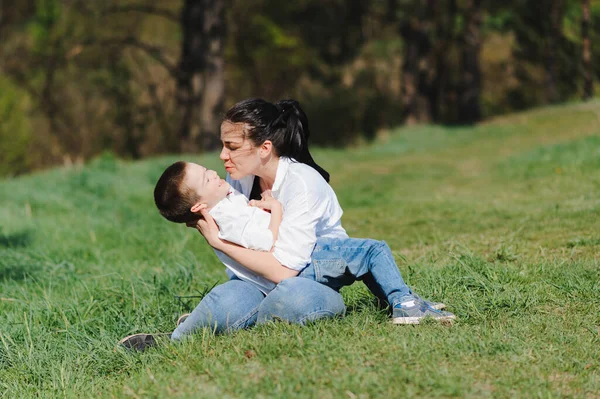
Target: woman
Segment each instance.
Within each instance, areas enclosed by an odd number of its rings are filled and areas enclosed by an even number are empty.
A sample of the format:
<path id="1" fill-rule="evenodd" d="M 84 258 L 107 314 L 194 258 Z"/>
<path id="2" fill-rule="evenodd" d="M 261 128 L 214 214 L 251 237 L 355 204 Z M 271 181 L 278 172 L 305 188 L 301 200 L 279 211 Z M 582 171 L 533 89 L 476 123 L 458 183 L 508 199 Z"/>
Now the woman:
<path id="1" fill-rule="evenodd" d="M 321 284 L 302 278 L 294 278 L 309 262 L 314 245 L 319 237 L 348 237 L 341 224 L 342 210 L 332 189 L 327 183 L 330 175 L 314 162 L 308 150 L 308 119 L 296 100 L 286 100 L 273 104 L 260 99 L 249 99 L 234 105 L 227 113 L 221 126 L 221 139 L 224 145 L 220 155 L 226 169 L 228 183 L 251 199 L 260 199 L 260 192 L 272 190 L 286 210 L 279 231 L 279 238 L 272 252 L 253 251 L 219 239 L 217 226 L 209 214 L 205 212 L 196 227 L 212 247 L 221 251 L 250 270 L 278 284 L 276 288 L 266 295 L 251 283 L 234 278 L 212 290 L 185 321 L 172 334 L 172 339 L 177 339 L 207 325 L 219 332 L 247 327 L 278 318 L 298 323 L 344 314 L 345 306 L 339 293 Z"/>
<path id="2" fill-rule="evenodd" d="M 171 333 L 171 339 L 178 340 L 202 328 L 209 328 L 217 332 L 225 332 L 249 327 L 255 324 L 277 319 L 298 323 L 345 314 L 345 307 L 341 295 L 333 289 L 308 279 L 295 276 L 309 263 L 314 245 L 319 237 L 343 238 L 348 237 L 341 224 L 342 210 L 332 189 L 328 184 L 329 174 L 314 162 L 308 150 L 309 129 L 307 117 L 296 101 L 286 100 L 273 104 L 260 99 L 248 99 L 235 104 L 227 113 L 221 126 L 221 139 L 224 145 L 220 155 L 227 172 L 227 181 L 250 199 L 259 199 L 262 192 L 270 189 L 286 210 L 279 231 L 279 237 L 272 252 L 259 252 L 240 247 L 218 239 L 218 227 L 207 211 L 195 226 L 212 247 L 221 251 L 250 270 L 278 284 L 272 291 L 265 293 L 253 284 L 235 277 L 211 290 L 189 316 Z M 137 334 L 120 341 L 127 347 L 143 348 L 154 343 L 154 337 L 147 334 Z"/>

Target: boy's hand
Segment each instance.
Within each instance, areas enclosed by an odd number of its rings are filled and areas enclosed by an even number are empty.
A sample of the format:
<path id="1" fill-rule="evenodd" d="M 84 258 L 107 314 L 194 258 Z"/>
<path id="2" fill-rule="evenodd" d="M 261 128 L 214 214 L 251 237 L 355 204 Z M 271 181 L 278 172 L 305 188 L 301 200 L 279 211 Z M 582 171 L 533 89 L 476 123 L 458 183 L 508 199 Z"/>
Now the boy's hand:
<path id="1" fill-rule="evenodd" d="M 250 206 L 258 207 L 267 210 L 271 211 L 275 208 L 280 208 L 282 207 L 281 203 L 272 196 L 271 190 L 265 190 L 261 195 L 261 200 L 259 201 L 255 200 L 251 200 L 249 203 Z"/>

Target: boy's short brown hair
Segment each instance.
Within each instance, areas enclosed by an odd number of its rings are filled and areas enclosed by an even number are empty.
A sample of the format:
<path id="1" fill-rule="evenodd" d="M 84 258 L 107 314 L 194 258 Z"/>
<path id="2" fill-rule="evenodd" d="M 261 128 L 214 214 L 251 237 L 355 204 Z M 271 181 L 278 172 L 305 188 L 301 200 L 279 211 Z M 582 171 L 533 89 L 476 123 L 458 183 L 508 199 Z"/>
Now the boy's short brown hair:
<path id="1" fill-rule="evenodd" d="M 177 223 L 185 223 L 197 221 L 201 217 L 190 210 L 199 199 L 197 194 L 184 183 L 187 162 L 179 161 L 169 166 L 163 173 L 156 184 L 154 191 L 154 197 L 155 203 L 161 215 L 170 221 Z"/>

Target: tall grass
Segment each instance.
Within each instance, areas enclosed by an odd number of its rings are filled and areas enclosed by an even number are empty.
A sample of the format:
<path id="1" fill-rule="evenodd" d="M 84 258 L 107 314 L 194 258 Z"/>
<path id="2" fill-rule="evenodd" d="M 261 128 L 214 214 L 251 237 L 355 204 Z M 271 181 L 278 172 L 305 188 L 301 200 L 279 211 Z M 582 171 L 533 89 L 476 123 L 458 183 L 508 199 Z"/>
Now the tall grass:
<path id="1" fill-rule="evenodd" d="M 391 245 L 403 275 L 418 292 L 431 299 L 444 301 L 459 318 L 453 325 L 394 326 L 375 306 L 372 297 L 361 283 L 342 290 L 349 310 L 346 318 L 318 322 L 305 327 L 276 323 L 220 337 L 204 332 L 183 343 L 163 346 L 143 353 L 127 353 L 114 347 L 123 335 L 145 331 L 171 331 L 179 314 L 190 310 L 213 285 L 225 279 L 223 268 L 198 233 L 161 220 L 152 203 L 152 187 L 164 168 L 179 157 L 165 157 L 127 164 L 107 155 L 82 168 L 60 169 L 0 182 L 0 397 L 364 397 L 597 397 L 600 390 L 600 235 L 598 222 L 600 214 L 600 127 L 597 117 L 598 103 L 549 108 L 516 115 L 472 128 L 452 129 L 428 127 L 398 129 L 368 148 L 315 151 L 315 157 L 332 175 L 332 183 L 345 210 L 344 224 L 351 235 L 384 239 Z M 216 155 L 182 157 L 222 170 Z"/>

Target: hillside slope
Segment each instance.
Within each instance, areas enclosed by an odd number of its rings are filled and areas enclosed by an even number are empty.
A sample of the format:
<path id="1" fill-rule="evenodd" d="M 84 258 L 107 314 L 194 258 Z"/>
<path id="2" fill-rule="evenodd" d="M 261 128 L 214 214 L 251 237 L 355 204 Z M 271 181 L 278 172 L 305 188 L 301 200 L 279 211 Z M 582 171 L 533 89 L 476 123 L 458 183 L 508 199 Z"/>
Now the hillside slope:
<path id="1" fill-rule="evenodd" d="M 320 322 L 306 327 L 275 324 L 216 338 L 206 332 L 180 345 L 169 345 L 141 354 L 127 354 L 113 348 L 116 341 L 126 334 L 145 331 L 171 331 L 178 315 L 193 308 L 203 294 L 225 277 L 222 266 L 197 232 L 163 221 L 153 206 L 152 187 L 163 169 L 178 158 L 192 160 L 223 171 L 216 154 L 162 157 L 134 163 L 119 161 L 107 154 L 82 168 L 61 168 L 0 183 L 0 397 L 56 396 L 267 397 L 406 397 L 564 396 L 595 397 L 600 390 L 600 106 L 599 102 L 546 108 L 503 118 L 471 128 L 416 127 L 395 129 L 369 146 L 345 150 L 314 150 L 316 161 L 331 173 L 333 186 L 345 211 L 343 222 L 350 235 L 383 239 L 389 244 L 408 283 L 426 297 L 444 301 L 460 319 L 451 327 L 430 324 L 404 327 L 390 325 L 384 312 L 377 312 L 371 296 L 360 282 L 342 291 L 350 312 L 345 319 Z"/>

